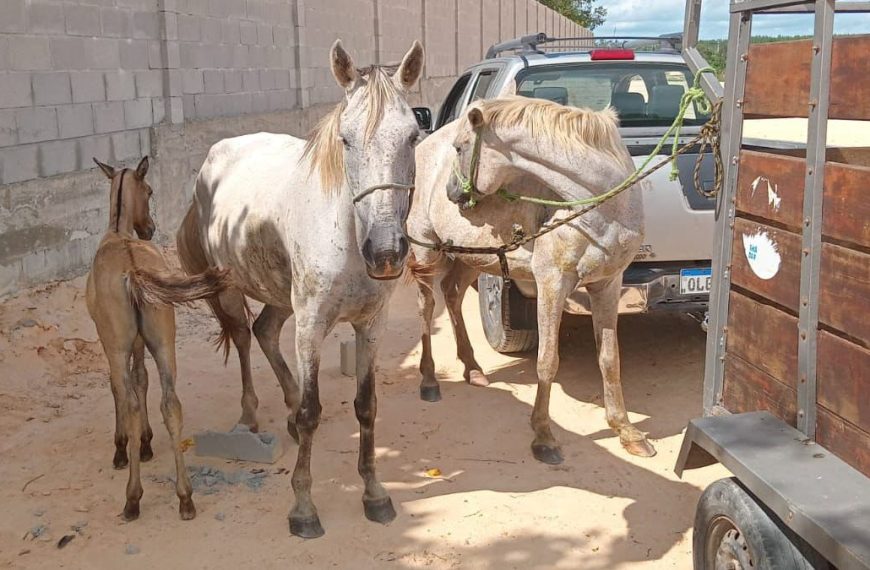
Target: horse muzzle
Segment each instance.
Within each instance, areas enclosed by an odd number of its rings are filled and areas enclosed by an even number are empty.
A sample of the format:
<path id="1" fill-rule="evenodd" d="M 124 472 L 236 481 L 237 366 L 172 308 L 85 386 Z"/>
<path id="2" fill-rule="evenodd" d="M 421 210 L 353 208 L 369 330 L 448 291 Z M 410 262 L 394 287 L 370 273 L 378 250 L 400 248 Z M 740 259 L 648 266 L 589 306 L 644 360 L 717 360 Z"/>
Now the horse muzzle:
<path id="1" fill-rule="evenodd" d="M 382 249 L 375 251 L 371 240 L 366 240 L 362 249 L 362 253 L 368 275 L 372 278 L 378 280 L 390 280 L 398 278 L 402 275 L 409 251 L 409 241 L 403 236 L 398 239 L 397 247 Z"/>

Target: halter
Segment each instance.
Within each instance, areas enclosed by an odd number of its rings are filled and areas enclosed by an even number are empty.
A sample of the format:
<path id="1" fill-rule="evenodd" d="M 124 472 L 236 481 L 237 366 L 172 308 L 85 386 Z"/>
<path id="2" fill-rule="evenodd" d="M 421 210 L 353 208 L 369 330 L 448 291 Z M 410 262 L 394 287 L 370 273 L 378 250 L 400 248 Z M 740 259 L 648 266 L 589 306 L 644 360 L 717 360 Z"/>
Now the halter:
<path id="1" fill-rule="evenodd" d="M 400 191 L 407 190 L 411 192 L 409 197 L 413 195 L 414 185 L 395 183 L 386 183 L 371 186 L 367 188 L 353 197 L 352 202 L 355 205 L 368 195 L 380 190 L 393 190 Z"/>
<path id="2" fill-rule="evenodd" d="M 477 180 L 479 168 L 482 143 L 481 127 L 475 130 L 475 139 L 472 152 L 469 175 L 467 178 L 462 173 L 458 155 L 454 163 L 454 174 L 459 183 L 461 191 L 465 194 L 469 195 L 468 206 L 472 207 L 476 204 L 475 195 L 482 195 L 477 188 Z"/>

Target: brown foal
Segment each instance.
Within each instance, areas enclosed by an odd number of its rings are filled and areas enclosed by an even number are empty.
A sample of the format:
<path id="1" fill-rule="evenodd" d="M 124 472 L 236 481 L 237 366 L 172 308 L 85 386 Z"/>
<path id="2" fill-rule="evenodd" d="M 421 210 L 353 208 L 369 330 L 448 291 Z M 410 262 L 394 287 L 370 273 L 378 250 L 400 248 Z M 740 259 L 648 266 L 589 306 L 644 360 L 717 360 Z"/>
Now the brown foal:
<path id="1" fill-rule="evenodd" d="M 87 282 L 86 296 L 88 311 L 94 322 L 110 367 L 110 378 L 116 413 L 114 468 L 121 469 L 128 465 L 127 446 L 129 442 L 129 473 L 123 517 L 127 520 L 138 519 L 140 499 L 143 493 L 140 477 L 140 461 L 148 461 L 153 455 L 151 447 L 152 432 L 147 415 L 146 399 L 148 379 L 144 361 L 144 351 L 146 346 L 156 362 L 162 389 L 161 411 L 173 446 L 177 473 L 176 491 L 180 501 L 179 510 L 182 520 L 194 519 L 196 511 L 192 498 L 192 488 L 181 449 L 182 409 L 176 393 L 175 316 L 173 305 L 213 296 L 224 290 L 228 283 L 227 273 L 214 270 L 191 276 L 170 270 L 160 251 L 149 241 L 156 229 L 148 207 L 152 190 L 145 180 L 149 164 L 147 155 L 135 169 L 116 169 L 93 159 L 111 182 L 109 227 L 98 248 Z"/>

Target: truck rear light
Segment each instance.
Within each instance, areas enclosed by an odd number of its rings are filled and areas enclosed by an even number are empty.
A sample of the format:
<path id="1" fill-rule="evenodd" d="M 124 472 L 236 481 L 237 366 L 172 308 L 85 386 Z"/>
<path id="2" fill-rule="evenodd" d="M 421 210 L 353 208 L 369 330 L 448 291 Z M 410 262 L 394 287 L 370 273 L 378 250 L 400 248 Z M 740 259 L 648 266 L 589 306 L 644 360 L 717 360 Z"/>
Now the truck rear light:
<path id="1" fill-rule="evenodd" d="M 594 49 L 590 51 L 590 56 L 592 61 L 609 60 L 635 60 L 635 52 L 630 49 Z"/>

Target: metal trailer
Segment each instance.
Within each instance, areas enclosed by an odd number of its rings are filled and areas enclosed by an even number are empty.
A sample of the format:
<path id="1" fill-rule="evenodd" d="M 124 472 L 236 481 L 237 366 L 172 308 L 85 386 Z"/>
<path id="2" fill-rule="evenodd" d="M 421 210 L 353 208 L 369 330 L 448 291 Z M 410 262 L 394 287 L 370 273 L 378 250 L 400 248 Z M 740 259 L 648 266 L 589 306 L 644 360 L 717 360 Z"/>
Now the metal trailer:
<path id="1" fill-rule="evenodd" d="M 723 99 L 721 128 L 725 183 L 717 200 L 712 287 L 704 387 L 704 417 L 689 422 L 675 471 L 721 463 L 735 476 L 709 485 L 699 500 L 693 535 L 694 568 L 870 568 L 870 263 L 870 148 L 826 148 L 828 119 L 870 120 L 870 36 L 833 37 L 833 17 L 850 18 L 852 13 L 870 12 L 870 3 L 821 0 L 731 0 L 725 87 L 711 74 L 704 74 L 704 88 L 711 99 Z M 751 45 L 752 20 L 759 15 L 805 13 L 814 17 L 814 37 L 810 40 Z M 800 117 L 809 119 L 805 150 L 743 139 L 744 118 Z M 697 49 L 701 0 L 687 0 L 683 53 L 694 72 L 707 65 Z"/>

